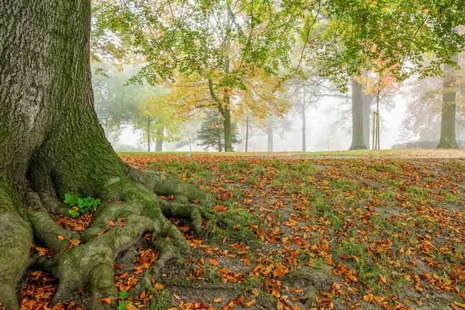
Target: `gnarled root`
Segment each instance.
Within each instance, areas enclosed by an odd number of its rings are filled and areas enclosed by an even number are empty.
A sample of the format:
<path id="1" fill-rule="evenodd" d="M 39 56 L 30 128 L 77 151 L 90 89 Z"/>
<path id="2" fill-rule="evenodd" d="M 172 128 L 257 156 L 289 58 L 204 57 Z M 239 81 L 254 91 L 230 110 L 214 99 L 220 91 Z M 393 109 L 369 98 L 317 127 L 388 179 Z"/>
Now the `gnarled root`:
<path id="1" fill-rule="evenodd" d="M 51 214 L 63 214 L 66 210 L 51 190 L 30 191 L 27 195 L 27 206 L 24 210 L 24 216 L 27 221 L 17 214 L 5 195 L 0 191 L 0 208 L 5 209 L 0 218 L 0 249 L 3 253 L 0 257 L 0 299 L 7 309 L 19 309 L 16 294 L 16 286 L 28 263 L 30 246 L 32 242 L 32 234 L 37 242 L 56 254 L 51 260 L 40 256 L 35 262 L 60 280 L 54 296 L 52 303 L 64 302 L 76 290 L 87 286 L 90 290 L 93 309 L 110 309 L 116 307 L 118 293 L 114 281 L 114 262 L 119 253 L 126 250 L 138 242 L 145 232 L 151 232 L 155 239 L 154 246 L 161 254 L 146 276 L 156 277 L 166 262 L 174 258 L 180 258 L 180 252 L 188 250 L 188 246 L 179 230 L 166 217 L 181 217 L 191 220 L 195 233 L 201 233 L 202 216 L 209 216 L 196 202 L 206 197 L 203 192 L 193 187 L 182 185 L 179 181 L 162 178 L 153 173 L 140 171 L 127 167 L 128 177 L 117 177 L 109 180 L 105 186 L 106 192 L 101 195 L 105 202 L 97 211 L 92 224 L 82 233 L 67 230 L 56 223 Z M 3 260 L 12 260 L 12 256 L 21 260 L 14 264 L 7 264 Z M 172 200 L 163 200 L 157 195 L 172 196 Z M 18 243 L 23 245 L 9 248 L 8 244 Z"/>
<path id="2" fill-rule="evenodd" d="M 19 309 L 19 306 L 16 294 L 16 287 L 24 271 L 27 267 L 29 263 L 29 253 L 32 242 L 32 230 L 29 224 L 21 214 L 15 209 L 15 202 L 5 183 L 2 183 L 0 178 L 0 272 L 0 304 L 2 304 L 8 309 Z"/>

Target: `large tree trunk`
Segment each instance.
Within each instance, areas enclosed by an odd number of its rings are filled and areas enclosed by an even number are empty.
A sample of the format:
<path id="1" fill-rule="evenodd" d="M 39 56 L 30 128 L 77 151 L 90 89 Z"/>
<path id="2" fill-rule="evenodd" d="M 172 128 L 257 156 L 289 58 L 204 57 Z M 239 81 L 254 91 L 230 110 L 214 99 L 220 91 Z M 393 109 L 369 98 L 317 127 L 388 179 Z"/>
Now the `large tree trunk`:
<path id="1" fill-rule="evenodd" d="M 113 280 L 113 264 L 117 253 L 133 244 L 146 231 L 153 231 L 155 235 L 168 234 L 181 241 L 181 236 L 161 213 L 191 217 L 196 231 L 200 229 L 200 210 L 187 204 L 195 194 L 176 183 L 166 181 L 155 175 L 140 172 L 123 164 L 106 139 L 94 109 L 89 60 L 89 47 L 91 7 L 90 0 L 55 0 L 45 1 L 3 0 L 0 5 L 2 9 L 0 41 L 0 302 L 8 309 L 19 309 L 16 293 L 16 286 L 30 260 L 29 253 L 33 238 L 56 253 L 51 272 L 60 280 L 53 302 L 66 299 L 73 290 L 89 284 L 94 308 L 116 307 L 117 292 Z M 48 212 L 68 212 L 60 202 L 66 192 L 99 197 L 105 202 L 99 209 L 91 226 L 82 234 L 65 230 L 54 222 Z M 165 208 L 152 190 L 158 193 L 176 192 L 178 197 L 176 208 Z M 118 230 L 111 230 L 102 235 L 98 234 L 108 221 L 126 217 L 126 226 Z M 81 245 L 68 250 L 71 239 L 81 239 Z M 111 297 L 111 305 L 99 303 L 99 298 Z M 58 234 L 67 237 L 64 241 L 57 239 Z"/>
<path id="2" fill-rule="evenodd" d="M 364 118 L 364 105 L 362 85 L 356 81 L 356 80 L 353 76 L 351 80 L 352 86 L 352 142 L 350 150 L 367 149 L 365 134 L 366 121 Z"/>
<path id="3" fill-rule="evenodd" d="M 440 137 L 440 141 L 437 148 L 447 148 L 451 149 L 455 148 L 459 148 L 457 143 L 456 134 L 456 100 L 455 69 L 452 65 L 446 64 L 444 66 L 443 93 L 442 98 L 441 124 Z M 457 61 L 457 56 L 455 56 L 455 61 Z"/>

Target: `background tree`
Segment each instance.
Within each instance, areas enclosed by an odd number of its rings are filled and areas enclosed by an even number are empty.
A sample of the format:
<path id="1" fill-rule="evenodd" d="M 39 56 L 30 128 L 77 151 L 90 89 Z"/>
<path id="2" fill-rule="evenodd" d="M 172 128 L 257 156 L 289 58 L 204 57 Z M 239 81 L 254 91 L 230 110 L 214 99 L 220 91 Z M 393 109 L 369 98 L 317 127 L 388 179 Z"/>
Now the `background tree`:
<path id="1" fill-rule="evenodd" d="M 441 124 L 440 131 L 440 140 L 437 148 L 459 148 L 456 136 L 456 105 L 457 91 L 455 67 L 450 64 L 444 64 L 444 71 L 442 95 Z M 458 58 L 456 55 L 453 60 L 454 62 L 458 62 Z"/>
<path id="2" fill-rule="evenodd" d="M 374 62 L 377 64 L 374 68 L 375 72 L 369 72 L 364 75 L 356 77 L 357 81 L 363 86 L 365 92 L 372 95 L 375 100 L 375 108 L 373 112 L 373 121 L 372 146 L 374 150 L 380 150 L 380 105 L 382 97 L 391 96 L 397 91 L 396 80 L 393 73 L 399 65 L 394 65 L 390 67 L 386 67 L 386 63 L 380 58 Z"/>
<path id="3" fill-rule="evenodd" d="M 368 149 L 370 145 L 369 136 L 370 138 L 370 115 L 371 111 L 370 107 L 373 96 L 365 93 L 363 89 L 363 85 L 359 83 L 358 79 L 355 77 L 351 77 L 351 91 L 352 113 L 352 142 L 349 150 Z"/>
<path id="4" fill-rule="evenodd" d="M 139 77 L 153 82 L 174 79 L 173 72 L 186 76 L 195 75 L 202 81 L 207 83 L 211 102 L 222 116 L 225 135 L 226 151 L 232 150 L 231 124 L 233 105 L 241 100 L 236 92 L 251 87 L 247 81 L 259 74 L 278 75 L 282 68 L 290 65 L 289 52 L 293 46 L 295 33 L 305 25 L 305 20 L 313 20 L 315 2 L 288 1 L 270 6 L 267 2 L 236 0 L 223 0 L 221 1 L 155 1 L 133 2 L 129 5 L 121 5 L 112 1 L 101 1 L 102 5 L 96 7 L 98 27 L 107 28 L 124 38 L 130 37 L 130 41 L 146 58 L 148 64 L 140 73 Z M 131 24 L 131 29 L 123 27 Z"/>
<path id="5" fill-rule="evenodd" d="M 133 121 L 134 127 L 142 132 L 141 139 L 146 142 L 148 152 L 151 152 L 151 145 L 152 141 L 155 141 L 155 152 L 161 152 L 162 150 L 164 141 L 171 142 L 178 140 L 179 128 L 180 124 L 186 121 L 187 115 L 183 114 L 183 110 L 179 109 L 177 105 L 172 101 L 172 97 L 168 89 L 154 89 L 152 93 L 139 103 L 137 113 Z"/>
<path id="6" fill-rule="evenodd" d="M 118 138 L 121 129 L 124 124 L 130 124 L 136 113 L 139 101 L 143 98 L 144 88 L 140 85 L 127 85 L 127 81 L 135 74 L 137 68 L 130 66 L 123 66 L 122 71 L 107 63 L 94 63 L 92 67 L 93 69 L 93 78 L 92 80 L 94 92 L 95 108 L 99 119 L 105 131 L 106 137 L 114 143 Z"/>
<path id="7" fill-rule="evenodd" d="M 222 115 L 215 110 L 211 110 L 206 113 L 202 122 L 201 127 L 197 134 L 197 139 L 200 140 L 199 145 L 203 146 L 205 150 L 211 149 L 215 149 L 219 152 L 226 151 L 225 146 L 225 139 L 224 132 L 222 126 L 223 121 L 222 119 Z M 232 128 L 232 141 L 234 145 L 240 142 L 237 135 L 237 128 L 233 123 Z"/>
<path id="8" fill-rule="evenodd" d="M 406 114 L 402 125 L 403 129 L 402 137 L 402 141 L 413 147 L 436 148 L 440 139 L 441 116 L 443 101 L 443 78 L 439 77 L 431 77 L 419 80 L 415 77 L 405 83 L 402 92 L 406 102 Z M 455 71 L 456 87 L 456 118 L 455 116 L 457 140 L 463 140 L 465 137 L 465 104 L 462 87 L 464 76 L 463 69 Z"/>

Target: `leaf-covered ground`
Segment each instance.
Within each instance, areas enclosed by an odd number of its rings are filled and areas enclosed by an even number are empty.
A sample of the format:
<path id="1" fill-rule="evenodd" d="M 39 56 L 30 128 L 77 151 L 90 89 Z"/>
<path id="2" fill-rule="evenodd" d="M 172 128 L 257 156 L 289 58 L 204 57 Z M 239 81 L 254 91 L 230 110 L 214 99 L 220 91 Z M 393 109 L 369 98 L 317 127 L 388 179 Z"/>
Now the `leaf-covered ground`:
<path id="1" fill-rule="evenodd" d="M 314 156 L 283 154 L 277 155 L 139 154 L 122 154 L 123 161 L 138 167 L 177 175 L 183 180 L 199 185 L 215 197 L 212 207 L 218 217 L 215 223 L 208 222 L 204 236 L 194 236 L 186 222 L 175 221 L 191 245 L 193 251 L 185 254 L 187 264 L 170 266 L 141 293 L 134 297 L 122 297 L 120 304 L 127 302 L 127 308 L 180 309 L 345 309 L 465 309 L 465 160 L 461 152 L 449 153 L 448 159 L 434 159 L 439 154 L 424 156 L 419 152 L 391 152 L 385 157 L 367 157 L 365 153 L 338 153 L 341 157 L 330 157 L 325 153 Z M 141 247 L 118 262 L 115 276 L 119 290 L 130 292 L 141 280 L 145 270 L 156 262 L 158 253 L 147 247 Z M 21 285 L 21 303 L 25 309 L 42 309 L 48 305 L 57 283 L 43 271 L 31 270 Z M 82 215 L 78 220 L 60 219 L 62 225 L 75 230 L 84 229 L 92 219 Z M 72 303 L 58 306 L 54 309 L 75 309 L 79 306 Z M 237 219 L 237 223 L 221 222 L 221 216 Z M 78 291 L 76 298 L 78 305 L 86 305 L 80 299 Z M 41 248 L 35 247 L 39 255 L 46 255 Z M 145 238 L 149 244 L 151 236 L 146 234 Z"/>

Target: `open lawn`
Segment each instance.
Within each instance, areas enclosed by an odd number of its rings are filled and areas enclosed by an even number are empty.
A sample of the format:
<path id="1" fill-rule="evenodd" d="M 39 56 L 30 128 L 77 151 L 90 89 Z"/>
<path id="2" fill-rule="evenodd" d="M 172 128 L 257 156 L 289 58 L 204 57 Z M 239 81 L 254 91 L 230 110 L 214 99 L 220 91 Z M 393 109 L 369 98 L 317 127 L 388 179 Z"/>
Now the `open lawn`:
<path id="1" fill-rule="evenodd" d="M 152 282 L 153 290 L 147 290 L 135 298 L 120 300 L 140 309 L 152 302 L 152 309 L 240 309 L 245 307 L 258 309 L 465 309 L 465 151 L 411 151 L 291 153 L 213 154 L 206 153 L 180 154 L 171 153 L 165 154 L 121 153 L 122 159 L 133 166 L 179 176 L 183 180 L 194 183 L 211 193 L 211 216 L 202 236 L 194 236 L 189 226 L 181 221 L 175 222 L 188 239 L 192 251 L 184 254 L 186 265 L 171 264 Z M 140 282 L 146 269 L 156 262 L 157 253 L 148 248 L 139 248 L 127 265 L 121 257 L 115 276 L 120 290 L 128 291 Z M 40 271 L 31 271 L 21 286 L 22 305 L 31 300 L 45 305 L 56 283 Z"/>

